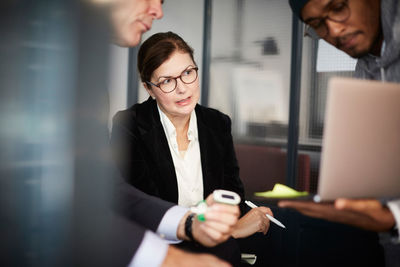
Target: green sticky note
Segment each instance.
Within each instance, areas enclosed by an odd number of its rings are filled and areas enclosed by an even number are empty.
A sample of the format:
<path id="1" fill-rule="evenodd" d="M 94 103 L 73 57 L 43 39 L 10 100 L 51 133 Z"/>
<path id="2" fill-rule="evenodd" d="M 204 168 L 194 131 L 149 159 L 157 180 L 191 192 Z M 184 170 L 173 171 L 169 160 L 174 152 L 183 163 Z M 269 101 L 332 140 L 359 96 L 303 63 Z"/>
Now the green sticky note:
<path id="1" fill-rule="evenodd" d="M 293 189 L 285 185 L 277 183 L 274 187 L 272 191 L 258 192 L 255 193 L 256 196 L 264 197 L 269 198 L 292 198 L 296 197 L 305 196 L 309 193 L 305 191 L 301 192 Z"/>

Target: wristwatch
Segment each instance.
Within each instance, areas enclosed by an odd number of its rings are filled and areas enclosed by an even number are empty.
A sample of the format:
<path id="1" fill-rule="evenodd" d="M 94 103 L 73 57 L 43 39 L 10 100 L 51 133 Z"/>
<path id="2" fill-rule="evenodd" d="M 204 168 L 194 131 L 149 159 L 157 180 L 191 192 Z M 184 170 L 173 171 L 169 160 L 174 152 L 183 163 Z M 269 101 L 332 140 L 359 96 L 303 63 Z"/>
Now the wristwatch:
<path id="1" fill-rule="evenodd" d="M 185 234 L 189 239 L 190 241 L 194 241 L 193 235 L 192 232 L 192 227 L 194 216 L 196 215 L 195 213 L 190 213 L 186 219 L 185 224 Z"/>

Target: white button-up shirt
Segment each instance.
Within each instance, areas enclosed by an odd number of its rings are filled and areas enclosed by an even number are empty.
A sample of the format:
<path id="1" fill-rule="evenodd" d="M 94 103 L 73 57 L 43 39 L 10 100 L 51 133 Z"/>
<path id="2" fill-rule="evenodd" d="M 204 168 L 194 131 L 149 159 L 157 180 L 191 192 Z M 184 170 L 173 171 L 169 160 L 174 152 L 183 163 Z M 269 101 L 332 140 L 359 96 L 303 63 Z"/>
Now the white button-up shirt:
<path id="1" fill-rule="evenodd" d="M 157 105 L 160 116 L 161 123 L 167 138 L 174 165 L 177 179 L 178 191 L 178 204 L 185 207 L 196 205 L 199 201 L 203 200 L 203 180 L 201 162 L 200 150 L 198 138 L 197 118 L 194 109 L 191 113 L 187 136 L 188 136 L 189 144 L 186 151 L 179 151 L 178 147 L 176 130 L 174 126 L 167 116 L 166 116 Z"/>

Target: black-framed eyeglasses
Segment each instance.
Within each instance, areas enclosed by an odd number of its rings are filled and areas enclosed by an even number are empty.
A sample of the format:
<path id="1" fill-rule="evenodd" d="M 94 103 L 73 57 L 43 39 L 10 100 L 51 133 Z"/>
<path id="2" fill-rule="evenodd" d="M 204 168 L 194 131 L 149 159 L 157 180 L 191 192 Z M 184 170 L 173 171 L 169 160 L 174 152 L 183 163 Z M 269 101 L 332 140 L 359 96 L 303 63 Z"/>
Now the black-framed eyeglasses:
<path id="1" fill-rule="evenodd" d="M 337 0 L 331 2 L 329 6 L 329 10 L 326 16 L 322 18 L 318 18 L 307 21 L 304 32 L 304 36 L 308 36 L 314 39 L 323 38 L 327 36 L 329 30 L 327 26 L 326 21 L 328 19 L 335 22 L 343 22 L 347 20 L 350 16 L 350 9 L 348 5 L 348 0 Z"/>
<path id="2" fill-rule="evenodd" d="M 197 78 L 198 74 L 198 67 L 192 67 L 185 70 L 181 73 L 181 75 L 174 77 L 167 77 L 163 78 L 163 80 L 156 84 L 153 83 L 149 81 L 146 81 L 147 84 L 160 88 L 160 90 L 164 92 L 165 93 L 169 93 L 175 90 L 177 85 L 177 79 L 179 78 L 182 82 L 186 84 L 190 84 L 194 82 Z"/>

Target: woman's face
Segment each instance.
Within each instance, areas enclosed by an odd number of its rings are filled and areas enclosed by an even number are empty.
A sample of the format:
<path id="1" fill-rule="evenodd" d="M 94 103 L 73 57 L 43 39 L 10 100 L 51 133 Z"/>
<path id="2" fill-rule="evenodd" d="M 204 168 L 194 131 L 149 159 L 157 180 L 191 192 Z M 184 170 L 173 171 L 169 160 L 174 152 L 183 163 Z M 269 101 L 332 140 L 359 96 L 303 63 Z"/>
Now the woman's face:
<path id="1" fill-rule="evenodd" d="M 176 89 L 169 93 L 165 93 L 159 88 L 155 86 L 145 85 L 146 89 L 151 96 L 155 98 L 160 108 L 168 117 L 172 121 L 175 119 L 189 117 L 198 102 L 200 93 L 199 84 L 199 79 L 198 76 L 192 84 L 185 84 L 178 77 L 177 80 Z M 172 54 L 170 58 L 157 68 L 153 73 L 150 82 L 157 84 L 164 82 L 172 77 L 179 76 L 187 70 L 196 67 L 189 54 L 181 51 L 177 51 Z"/>

